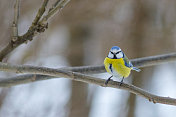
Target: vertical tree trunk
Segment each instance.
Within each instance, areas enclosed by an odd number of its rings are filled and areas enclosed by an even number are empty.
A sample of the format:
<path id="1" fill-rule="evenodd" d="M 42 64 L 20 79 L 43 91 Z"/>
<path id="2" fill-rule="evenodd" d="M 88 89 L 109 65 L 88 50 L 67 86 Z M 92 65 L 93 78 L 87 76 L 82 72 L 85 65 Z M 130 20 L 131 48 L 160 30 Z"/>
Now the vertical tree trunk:
<path id="1" fill-rule="evenodd" d="M 146 28 L 147 23 L 148 25 L 150 21 L 147 11 L 148 12 L 144 3 L 140 0 L 136 0 L 135 5 L 134 15 L 134 19 L 131 22 L 132 25 L 131 25 L 130 29 L 134 29 L 133 30 L 130 36 L 129 35 L 130 39 L 132 48 L 133 57 L 135 58 L 150 55 L 148 54 L 153 54 L 162 53 L 165 51 L 172 51 L 172 50 L 174 47 L 174 41 L 172 37 L 171 38 L 172 27 L 167 29 L 167 24 L 162 24 L 166 27 L 163 27 L 163 32 L 160 34 L 162 38 L 156 43 L 157 42 L 153 41 L 157 39 L 152 39 L 155 35 L 150 34 L 150 36 L 146 35 L 146 31 L 148 31 L 147 28 L 151 30 L 150 26 Z M 148 70 L 146 72 L 145 70 L 142 72 L 138 72 L 140 73 L 133 72 L 133 79 L 132 84 L 139 87 L 143 87 L 143 85 L 150 85 L 151 79 L 153 72 L 154 67 L 151 68 L 144 68 Z M 128 101 L 128 112 L 127 117 L 135 117 L 136 103 L 136 95 L 130 94 Z M 153 43 L 153 46 L 151 46 L 151 43 Z M 145 81 L 146 79 L 144 78 L 147 78 L 147 82 Z M 161 48 L 157 47 L 159 46 L 163 48 Z M 149 43 L 144 43 L 147 42 Z"/>
<path id="2" fill-rule="evenodd" d="M 72 85 L 71 89 L 72 91 L 70 99 L 70 110 L 69 117 L 88 117 L 89 109 L 89 107 L 87 103 L 87 94 L 88 89 L 87 88 L 87 84 L 76 81 L 72 81 Z M 67 50 L 69 51 L 68 58 L 71 65 L 72 66 L 77 66 L 84 65 L 84 41 L 87 36 L 87 29 L 85 27 L 77 26 L 71 26 L 71 31 L 70 29 L 71 37 L 70 44 L 68 49 Z"/>
<path id="3" fill-rule="evenodd" d="M 131 34 L 129 36 L 130 39 L 129 40 L 131 45 L 130 45 L 133 52 L 130 52 L 134 54 L 130 56 L 133 56 L 135 58 L 140 57 L 146 55 L 142 53 L 145 53 L 143 49 L 143 43 L 144 35 L 143 37 L 144 26 L 146 19 L 146 12 L 143 5 L 140 0 L 136 0 L 135 4 L 134 5 L 134 17 L 132 21 L 131 20 L 131 25 L 130 29 L 132 29 Z M 130 95 L 128 99 L 128 112 L 127 117 L 135 117 L 136 103 L 136 95 L 130 93 Z M 132 75 L 133 75 L 132 84 L 136 86 L 141 86 L 141 84 L 143 80 L 143 72 L 138 72 L 140 73 L 133 72 Z"/>

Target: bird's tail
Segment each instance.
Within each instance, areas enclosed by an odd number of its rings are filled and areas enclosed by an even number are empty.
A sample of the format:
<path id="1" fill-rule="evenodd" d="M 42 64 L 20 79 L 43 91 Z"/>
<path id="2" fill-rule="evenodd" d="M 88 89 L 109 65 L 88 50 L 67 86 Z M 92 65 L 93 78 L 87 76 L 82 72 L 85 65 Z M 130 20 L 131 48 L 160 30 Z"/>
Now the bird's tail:
<path id="1" fill-rule="evenodd" d="M 134 70 L 138 72 L 140 72 L 142 70 L 136 67 L 132 67 L 132 70 Z"/>

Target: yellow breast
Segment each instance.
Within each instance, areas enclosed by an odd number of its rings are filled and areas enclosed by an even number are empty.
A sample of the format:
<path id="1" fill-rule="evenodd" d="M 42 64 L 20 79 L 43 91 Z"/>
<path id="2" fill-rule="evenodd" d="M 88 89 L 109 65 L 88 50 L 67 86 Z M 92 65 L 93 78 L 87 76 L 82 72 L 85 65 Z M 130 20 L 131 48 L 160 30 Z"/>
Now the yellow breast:
<path id="1" fill-rule="evenodd" d="M 111 59 L 107 57 L 106 57 L 104 61 L 105 68 L 108 73 L 113 74 L 111 75 L 118 74 L 120 76 L 125 78 L 129 76 L 130 74 L 131 69 L 128 67 L 126 67 L 124 62 L 123 58 L 117 59 Z M 113 68 L 112 72 L 109 67 L 111 63 L 112 65 L 112 70 Z"/>

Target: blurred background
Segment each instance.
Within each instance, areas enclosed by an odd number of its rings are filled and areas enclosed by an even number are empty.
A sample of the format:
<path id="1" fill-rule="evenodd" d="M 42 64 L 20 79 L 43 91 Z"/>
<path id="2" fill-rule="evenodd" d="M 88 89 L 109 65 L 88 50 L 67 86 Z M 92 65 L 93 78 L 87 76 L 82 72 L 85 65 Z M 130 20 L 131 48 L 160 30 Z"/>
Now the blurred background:
<path id="1" fill-rule="evenodd" d="M 68 66 L 102 65 L 104 59 L 107 55 L 110 48 L 116 45 L 122 49 L 130 59 L 135 58 L 169 53 L 176 51 L 176 0 L 95 0 L 71 0 L 63 10 L 52 18 L 49 23 L 49 28 L 43 33 L 35 37 L 34 40 L 15 49 L 11 54 L 4 58 L 4 62 L 16 64 L 25 64 L 58 68 Z M 0 88 L 0 117 L 167 117 L 173 117 L 176 113 L 176 107 L 174 106 L 159 104 L 154 104 L 143 98 L 130 93 L 126 91 L 110 88 L 105 88 L 98 86 L 83 83 L 64 79 L 55 79 L 27 84 L 6 88 Z M 132 72 L 130 78 L 124 80 L 124 82 L 136 85 L 156 95 L 165 96 L 176 98 L 176 68 L 176 63 L 168 63 L 161 65 L 143 68 L 140 73 Z M 0 0 L 0 33 L 0 51 L 10 41 L 11 33 L 11 27 L 13 19 L 13 9 L 15 0 Z M 21 0 L 19 26 L 19 31 L 20 35 L 24 34 L 27 30 L 35 16 L 39 7 L 41 6 L 43 0 Z M 16 74 L 0 72 L 0 77 L 8 77 L 16 75 Z M 105 73 L 101 74 L 96 74 L 95 76 L 105 79 L 109 78 L 109 74 Z M 50 0 L 49 5 L 50 7 L 55 0 Z"/>

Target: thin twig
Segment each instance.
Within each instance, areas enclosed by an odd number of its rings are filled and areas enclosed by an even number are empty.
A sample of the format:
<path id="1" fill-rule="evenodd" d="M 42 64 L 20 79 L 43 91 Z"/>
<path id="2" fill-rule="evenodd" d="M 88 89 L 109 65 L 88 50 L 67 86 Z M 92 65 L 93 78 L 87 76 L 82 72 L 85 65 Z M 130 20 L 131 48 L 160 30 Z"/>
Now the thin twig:
<path id="1" fill-rule="evenodd" d="M 34 20 L 33 21 L 32 25 L 37 25 L 38 22 L 44 13 L 45 11 L 49 0 L 44 0 L 42 5 L 40 9 L 39 9 L 37 14 Z"/>
<path id="2" fill-rule="evenodd" d="M 120 82 L 112 81 L 111 80 L 107 86 L 105 84 L 105 80 L 103 79 L 98 78 L 86 75 L 80 73 L 63 70 L 53 69 L 52 68 L 40 67 L 25 65 L 13 65 L 4 63 L 0 63 L 0 70 L 2 71 L 11 72 L 22 73 L 26 73 L 39 74 L 52 76 L 57 77 L 61 77 L 68 78 L 72 80 L 80 81 L 86 83 L 93 84 L 105 87 L 110 87 L 119 89 L 123 89 L 135 94 L 143 97 L 154 103 L 158 103 L 172 105 L 176 106 L 176 99 L 168 97 L 165 97 L 157 96 L 135 86 L 123 83 L 120 87 Z M 30 82 L 35 81 L 50 79 L 52 79 L 52 77 L 50 78 L 46 78 L 46 77 L 43 79 L 42 80 L 43 76 L 41 78 L 37 79 L 35 75 L 31 76 L 31 79 L 28 79 Z M 5 86 L 4 83 L 9 84 L 11 84 L 11 82 L 15 82 L 12 78 L 11 81 L 5 82 L 5 80 L 1 80 L 0 83 L 1 86 Z M 19 81 L 22 79 L 18 79 Z M 23 82 L 22 80 L 21 82 Z"/>
<path id="3" fill-rule="evenodd" d="M 57 0 L 54 4 L 52 8 L 50 8 L 50 9 L 47 15 L 46 15 L 41 19 L 40 24 L 44 24 L 43 23 L 45 24 L 49 18 L 51 18 L 53 16 L 64 7 L 65 7 L 65 5 L 71 0 Z"/>
<path id="4" fill-rule="evenodd" d="M 56 1 L 49 10 L 48 13 L 58 5 L 61 0 L 56 0 Z"/>
<path id="5" fill-rule="evenodd" d="M 19 12 L 19 5 L 20 1 L 18 0 L 16 0 L 16 2 L 14 6 L 14 20 L 12 26 L 13 35 L 12 38 L 12 42 L 15 42 L 18 38 L 18 26 Z"/>

